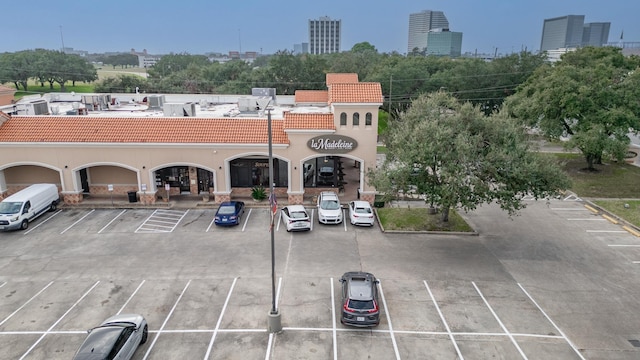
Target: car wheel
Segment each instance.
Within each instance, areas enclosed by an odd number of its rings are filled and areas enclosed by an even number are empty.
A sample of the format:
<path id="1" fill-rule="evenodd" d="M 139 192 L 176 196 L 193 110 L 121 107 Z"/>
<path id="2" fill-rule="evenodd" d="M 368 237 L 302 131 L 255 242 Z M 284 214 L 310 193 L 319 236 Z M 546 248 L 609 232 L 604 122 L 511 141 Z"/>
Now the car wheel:
<path id="1" fill-rule="evenodd" d="M 56 202 L 52 202 L 50 206 L 49 211 L 53 211 L 52 212 L 56 210 L 57 208 L 57 206 Z"/>
<path id="2" fill-rule="evenodd" d="M 286 230 L 287 232 L 291 232 L 291 229 L 287 228 Z"/>
<path id="3" fill-rule="evenodd" d="M 143 329 L 142 335 L 140 343 L 140 345 L 144 344 L 147 340 L 148 336 L 148 327 L 146 324 L 145 327 Z"/>
<path id="4" fill-rule="evenodd" d="M 28 220 L 26 219 L 25 218 L 22 222 L 20 227 L 22 230 L 26 230 L 28 227 Z"/>

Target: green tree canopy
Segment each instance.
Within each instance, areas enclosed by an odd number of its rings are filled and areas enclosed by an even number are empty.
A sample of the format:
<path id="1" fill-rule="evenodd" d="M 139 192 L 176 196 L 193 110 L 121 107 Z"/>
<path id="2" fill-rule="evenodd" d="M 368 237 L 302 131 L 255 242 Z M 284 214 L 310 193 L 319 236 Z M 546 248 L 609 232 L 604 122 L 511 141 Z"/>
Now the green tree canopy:
<path id="1" fill-rule="evenodd" d="M 368 173 L 371 184 L 388 197 L 394 196 L 399 192 L 413 188 L 420 194 L 424 195 L 427 202 L 442 209 L 442 221 L 448 221 L 449 208 L 460 208 L 466 211 L 475 209 L 479 204 L 495 202 L 512 215 L 525 206 L 520 197 L 527 194 L 533 195 L 536 199 L 554 195 L 569 186 L 569 180 L 556 163 L 540 153 L 531 151 L 524 128 L 502 114 L 495 114 L 489 117 L 485 116 L 478 106 L 457 101 L 454 97 L 442 92 L 421 96 L 412 102 L 411 107 L 396 120 L 390 122 L 387 132 L 387 158 L 380 168 Z"/>
<path id="2" fill-rule="evenodd" d="M 520 119 L 529 126 L 539 128 L 543 134 L 553 139 L 568 138 L 565 144 L 568 148 L 576 148 L 581 151 L 590 170 L 595 170 L 594 164 L 599 163 L 606 156 L 622 160 L 627 150 L 630 139 L 627 134 L 640 130 L 640 86 L 639 57 L 624 57 L 618 47 L 586 47 L 562 56 L 561 61 L 553 65 L 543 65 L 505 103 L 510 114 Z"/>

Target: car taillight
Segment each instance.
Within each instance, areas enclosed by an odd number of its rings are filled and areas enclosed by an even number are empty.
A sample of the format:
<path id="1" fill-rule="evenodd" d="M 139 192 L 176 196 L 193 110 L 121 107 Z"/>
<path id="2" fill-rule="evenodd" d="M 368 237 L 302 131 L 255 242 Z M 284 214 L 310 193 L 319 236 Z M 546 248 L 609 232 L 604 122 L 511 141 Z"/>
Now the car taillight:
<path id="1" fill-rule="evenodd" d="M 373 313 L 378 311 L 378 305 L 376 301 L 373 301 L 374 308 L 369 310 L 368 309 L 368 313 Z"/>
<path id="2" fill-rule="evenodd" d="M 355 312 L 354 310 L 348 307 L 348 300 L 344 303 L 343 308 L 346 312 L 350 312 L 351 313 Z"/>

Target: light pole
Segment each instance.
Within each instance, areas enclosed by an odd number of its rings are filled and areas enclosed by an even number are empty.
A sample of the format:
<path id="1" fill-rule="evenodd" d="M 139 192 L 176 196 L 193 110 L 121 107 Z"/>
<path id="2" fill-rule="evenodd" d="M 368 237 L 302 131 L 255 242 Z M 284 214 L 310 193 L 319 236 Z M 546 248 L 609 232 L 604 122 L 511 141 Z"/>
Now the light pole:
<path id="1" fill-rule="evenodd" d="M 277 333 L 282 330 L 281 319 L 281 315 L 278 310 L 276 302 L 275 271 L 275 252 L 274 225 L 275 211 L 274 207 L 276 206 L 274 188 L 272 141 L 272 129 L 270 109 L 267 108 L 268 134 L 269 171 L 270 195 L 269 197 L 270 201 L 271 221 L 270 228 L 271 252 L 272 296 L 272 307 L 268 315 L 268 331 L 271 333 Z"/>

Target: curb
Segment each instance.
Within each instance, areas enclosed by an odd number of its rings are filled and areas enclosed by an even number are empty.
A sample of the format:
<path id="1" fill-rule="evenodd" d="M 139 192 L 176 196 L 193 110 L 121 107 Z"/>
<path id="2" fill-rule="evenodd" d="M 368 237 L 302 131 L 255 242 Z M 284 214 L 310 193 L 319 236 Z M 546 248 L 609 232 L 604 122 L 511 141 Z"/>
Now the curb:
<path id="1" fill-rule="evenodd" d="M 473 236 L 479 236 L 479 233 L 474 230 L 473 232 L 460 232 L 438 231 L 420 231 L 398 230 L 385 230 L 379 218 L 378 209 L 374 207 L 374 212 L 378 223 L 382 232 L 392 234 L 421 234 L 444 235 L 450 235 Z"/>
<path id="2" fill-rule="evenodd" d="M 610 222 L 614 224 L 622 225 L 622 228 L 631 234 L 637 237 L 640 237 L 640 228 L 630 223 L 624 219 L 614 214 L 594 203 L 589 200 L 583 199 L 586 204 L 584 206 L 595 214 L 600 214 L 604 218 Z"/>

